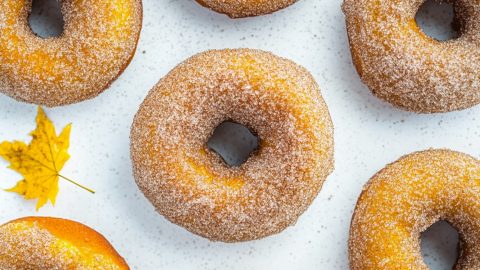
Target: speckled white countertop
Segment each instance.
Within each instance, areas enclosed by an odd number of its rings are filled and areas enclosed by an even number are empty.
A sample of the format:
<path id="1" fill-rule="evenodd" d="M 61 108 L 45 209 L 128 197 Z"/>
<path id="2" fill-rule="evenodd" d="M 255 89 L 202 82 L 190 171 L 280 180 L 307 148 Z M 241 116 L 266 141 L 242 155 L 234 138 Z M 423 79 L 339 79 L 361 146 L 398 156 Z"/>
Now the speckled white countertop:
<path id="1" fill-rule="evenodd" d="M 19 217 L 32 215 L 53 216 L 72 219 L 89 225 L 105 235 L 128 262 L 132 269 L 150 270 L 163 269 L 348 269 L 347 244 L 349 225 L 354 206 L 362 187 L 374 173 L 404 154 L 432 147 L 446 147 L 480 157 L 479 122 L 480 106 L 459 112 L 434 115 L 419 115 L 398 110 L 374 97 L 360 81 L 351 62 L 340 0 L 302 0 L 290 7 L 272 15 L 238 20 L 233 20 L 203 8 L 191 0 L 144 0 L 144 24 L 136 56 L 123 75 L 104 93 L 95 99 L 75 105 L 46 110 L 59 129 L 69 122 L 73 123 L 70 152 L 71 159 L 64 168 L 63 173 L 96 190 L 98 194 L 92 195 L 62 181 L 56 207 L 48 205 L 35 213 L 35 202 L 26 202 L 15 194 L 0 191 L 0 224 Z M 335 148 L 336 170 L 327 180 L 319 196 L 294 226 L 277 235 L 256 241 L 238 244 L 214 243 L 196 236 L 169 222 L 156 212 L 140 192 L 133 180 L 129 152 L 129 129 L 134 115 L 150 88 L 174 66 L 189 56 L 206 49 L 246 47 L 263 49 L 293 60 L 310 70 L 321 87 L 323 95 L 329 107 L 335 127 Z M 0 94 L 0 140 L 29 139 L 27 133 L 34 128 L 35 106 L 17 102 Z M 442 242 L 453 241 L 451 232 L 445 240 L 438 240 L 445 226 L 428 234 L 427 261 L 440 265 L 445 258 L 452 259 L 452 252 L 445 254 Z M 6 168 L 7 163 L 0 161 L 0 188 L 8 188 L 19 180 L 19 176 Z"/>

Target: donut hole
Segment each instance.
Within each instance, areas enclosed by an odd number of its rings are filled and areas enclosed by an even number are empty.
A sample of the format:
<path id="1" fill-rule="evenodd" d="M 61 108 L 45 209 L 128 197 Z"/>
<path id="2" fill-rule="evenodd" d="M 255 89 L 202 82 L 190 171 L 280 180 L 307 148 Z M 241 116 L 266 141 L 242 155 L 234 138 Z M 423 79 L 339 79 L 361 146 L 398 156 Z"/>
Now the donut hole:
<path id="1" fill-rule="evenodd" d="M 28 18 L 29 25 L 32 31 L 37 35 L 42 38 L 52 38 L 61 36 L 63 32 L 64 28 L 64 22 L 63 15 L 61 9 L 61 1 L 57 0 L 33 0 L 32 5 L 32 9 Z"/>
<path id="2" fill-rule="evenodd" d="M 245 163 L 248 159 L 259 147 L 259 139 L 257 135 L 245 126 L 232 121 L 226 121 L 217 126 L 207 143 L 208 148 L 220 156 L 226 164 L 233 167 L 237 167 Z"/>
<path id="3" fill-rule="evenodd" d="M 427 36 L 440 41 L 446 41 L 456 39 L 460 36 L 457 30 L 456 32 L 455 13 L 454 6 L 450 3 L 446 1 L 432 0 L 427 0 L 422 4 L 415 17 L 417 24 Z"/>
<path id="4" fill-rule="evenodd" d="M 445 221 L 440 221 L 434 224 L 421 234 L 421 248 L 424 261 L 430 269 L 453 269 L 458 257 L 458 248 L 459 236 L 458 231 Z"/>

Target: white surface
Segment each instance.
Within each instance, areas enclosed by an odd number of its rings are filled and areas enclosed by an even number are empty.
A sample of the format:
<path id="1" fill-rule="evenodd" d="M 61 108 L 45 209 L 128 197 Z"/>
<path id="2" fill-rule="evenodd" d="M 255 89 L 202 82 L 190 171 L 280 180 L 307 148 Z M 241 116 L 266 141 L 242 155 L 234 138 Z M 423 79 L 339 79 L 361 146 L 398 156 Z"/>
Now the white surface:
<path id="1" fill-rule="evenodd" d="M 360 81 L 351 61 L 340 0 L 302 0 L 290 7 L 272 15 L 239 20 L 232 20 L 201 7 L 192 0 L 144 0 L 144 25 L 136 57 L 120 78 L 103 94 L 93 100 L 70 106 L 46 110 L 59 129 L 69 122 L 73 123 L 70 152 L 72 156 L 62 173 L 96 190 L 98 194 L 92 195 L 62 181 L 56 207 L 48 205 L 38 212 L 34 210 L 35 202 L 26 202 L 15 194 L 0 192 L 0 224 L 27 215 L 55 216 L 76 220 L 91 226 L 106 236 L 134 269 L 348 269 L 347 254 L 347 240 L 351 215 L 361 188 L 373 174 L 402 155 L 431 147 L 444 147 L 465 152 L 477 157 L 480 147 L 478 118 L 480 106 L 459 112 L 435 115 L 418 115 L 398 110 L 374 97 Z M 204 49 L 248 47 L 268 50 L 293 60 L 309 69 L 320 85 L 334 122 L 336 170 L 328 179 L 318 197 L 296 225 L 275 236 L 252 242 L 237 244 L 212 243 L 171 224 L 158 214 L 139 191 L 133 180 L 129 155 L 129 129 L 135 112 L 150 88 L 173 67 L 186 58 Z M 35 106 L 17 102 L 0 94 L 0 140 L 29 139 L 26 134 L 34 128 Z M 446 228 L 428 234 L 430 250 L 427 259 L 438 266 L 445 260 L 452 261 L 440 252 L 438 258 L 433 254 L 443 242 L 453 242 L 451 232 L 445 241 L 437 239 Z M 7 163 L 0 161 L 0 188 L 11 187 L 21 177 L 6 168 Z"/>

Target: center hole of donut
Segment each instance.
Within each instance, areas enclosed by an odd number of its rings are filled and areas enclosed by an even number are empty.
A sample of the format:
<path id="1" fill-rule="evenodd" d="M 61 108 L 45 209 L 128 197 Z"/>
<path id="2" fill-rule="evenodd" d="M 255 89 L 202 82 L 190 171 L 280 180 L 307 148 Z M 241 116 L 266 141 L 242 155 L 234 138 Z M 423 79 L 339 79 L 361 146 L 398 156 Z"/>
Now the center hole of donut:
<path id="1" fill-rule="evenodd" d="M 458 245 L 459 237 L 457 230 L 448 223 L 444 221 L 440 221 L 434 224 L 421 234 L 421 248 L 424 261 L 430 269 L 453 269 L 458 257 L 458 253 L 457 249 Z"/>
<path id="2" fill-rule="evenodd" d="M 455 14 L 453 5 L 445 1 L 435 0 L 426 0 L 422 5 L 416 15 L 416 21 L 418 25 L 423 31 L 427 35 L 437 40 L 441 41 L 445 41 L 455 39 L 459 37 L 459 35 L 454 26 L 455 20 Z"/>
<path id="3" fill-rule="evenodd" d="M 259 138 L 248 128 L 243 125 L 231 121 L 227 121 L 220 124 L 214 131 L 207 143 L 208 148 L 216 153 L 230 166 L 238 167 L 247 161 L 247 159 L 259 148 Z"/>
<path id="4" fill-rule="evenodd" d="M 32 0 L 32 9 L 28 19 L 31 30 L 40 37 L 45 38 L 59 37 L 63 33 L 64 27 L 64 23 L 63 16 L 61 10 L 61 2 L 58 0 Z"/>

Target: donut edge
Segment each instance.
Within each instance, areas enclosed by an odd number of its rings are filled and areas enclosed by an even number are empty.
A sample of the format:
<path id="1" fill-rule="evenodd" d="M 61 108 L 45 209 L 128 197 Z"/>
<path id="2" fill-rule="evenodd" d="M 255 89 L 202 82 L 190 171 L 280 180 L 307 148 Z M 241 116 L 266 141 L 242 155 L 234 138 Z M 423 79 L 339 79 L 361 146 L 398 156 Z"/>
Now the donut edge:
<path id="1" fill-rule="evenodd" d="M 111 259 L 122 269 L 128 270 L 130 269 L 125 259 L 120 255 L 109 241 L 104 235 L 90 227 L 79 222 L 67 219 L 52 217 L 29 216 L 11 220 L 1 225 L 0 228 L 5 225 L 23 223 L 35 224 L 40 228 L 46 230 L 56 238 L 65 240 L 76 246 L 77 244 L 75 240 L 61 237 L 51 230 L 55 227 L 64 233 L 72 234 L 79 232 L 83 234 L 87 234 L 93 236 L 89 240 L 91 244 L 100 249 L 103 253 L 103 255 Z"/>
<path id="2" fill-rule="evenodd" d="M 195 0 L 197 3 L 203 7 L 215 12 L 226 15 L 227 16 L 231 19 L 235 19 L 250 18 L 260 16 L 269 15 L 281 10 L 282 10 L 294 4 L 300 0 L 289 0 L 289 3 L 286 4 L 275 10 L 270 11 L 254 12 L 236 12 L 234 11 L 228 12 L 219 8 L 215 7 L 213 7 L 207 4 L 202 0 Z"/>
<path id="3" fill-rule="evenodd" d="M 360 199 L 362 198 L 372 184 L 374 179 L 381 174 L 391 166 L 413 155 L 423 154 L 428 153 L 436 152 L 441 153 L 445 153 L 454 154 L 473 159 L 478 161 L 478 159 L 471 155 L 466 153 L 454 150 L 447 148 L 427 148 L 427 149 L 415 151 L 408 154 L 403 155 L 393 161 L 388 163 L 373 175 L 362 187 L 360 194 L 357 199 L 351 219 L 350 223 L 347 248 L 348 252 L 348 264 L 351 270 L 363 270 L 356 263 L 357 260 L 353 259 L 354 248 L 354 244 L 355 238 L 353 235 L 355 227 L 357 227 L 357 223 L 355 222 Z M 463 239 L 459 236 L 457 249 L 460 251 L 460 248 L 463 244 Z M 453 266 L 454 270 L 460 262 L 457 260 Z"/>
<path id="4" fill-rule="evenodd" d="M 0 93 L 14 99 L 15 100 L 22 103 L 31 104 L 48 107 L 48 108 L 61 107 L 75 104 L 94 99 L 95 98 L 110 88 L 115 81 L 121 76 L 130 64 L 136 54 L 138 47 L 138 45 L 143 27 L 143 0 L 133 0 L 139 5 L 138 14 L 139 20 L 138 31 L 135 38 L 135 45 L 129 57 L 125 62 L 125 63 L 119 70 L 116 75 L 111 80 L 107 82 L 103 88 L 100 88 L 81 99 L 75 99 L 77 100 L 69 99 L 64 101 L 52 100 L 49 98 L 43 98 L 43 101 L 37 102 L 27 98 L 23 98 L 17 95 L 6 92 L 0 91 Z"/>

